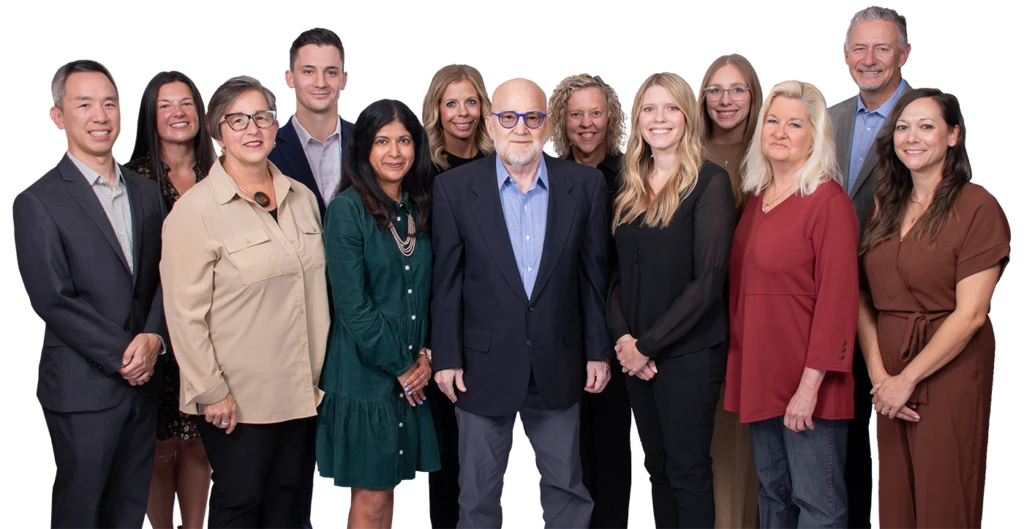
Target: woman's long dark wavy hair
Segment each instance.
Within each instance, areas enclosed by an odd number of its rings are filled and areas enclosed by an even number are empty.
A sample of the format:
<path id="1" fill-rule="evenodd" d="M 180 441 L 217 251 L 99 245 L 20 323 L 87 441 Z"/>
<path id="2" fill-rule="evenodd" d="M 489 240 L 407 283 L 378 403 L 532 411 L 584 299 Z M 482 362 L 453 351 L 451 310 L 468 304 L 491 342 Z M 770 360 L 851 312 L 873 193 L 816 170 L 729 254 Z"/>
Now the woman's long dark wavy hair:
<path id="1" fill-rule="evenodd" d="M 429 232 L 431 207 L 431 189 L 430 172 L 432 167 L 429 143 L 424 129 L 415 115 L 404 103 L 396 100 L 383 99 L 375 102 L 362 111 L 355 122 L 349 142 L 344 150 L 342 178 L 339 193 L 350 187 L 354 187 L 368 211 L 375 217 L 378 228 L 386 230 L 395 212 L 392 200 L 381 187 L 369 159 L 377 133 L 385 126 L 396 121 L 402 124 L 409 132 L 413 140 L 415 156 L 412 165 L 402 181 L 402 189 L 409 194 L 409 199 L 418 206 L 419 212 L 416 218 L 416 234 Z"/>
<path id="2" fill-rule="evenodd" d="M 150 156 L 152 176 L 166 177 L 160 157 L 160 138 L 156 127 L 157 100 L 160 88 L 166 84 L 177 82 L 182 82 L 190 89 L 196 109 L 198 130 L 193 142 L 195 160 L 204 173 L 208 173 L 216 158 L 211 137 L 206 125 L 206 113 L 203 100 L 196 86 L 191 79 L 184 74 L 177 71 L 164 71 L 154 76 L 145 89 L 140 108 L 135 146 L 130 159 L 136 160 L 146 155 Z"/>
<path id="3" fill-rule="evenodd" d="M 860 247 L 862 255 L 890 237 L 900 234 L 902 220 L 911 196 L 913 185 L 910 171 L 899 158 L 894 143 L 894 134 L 898 120 L 908 105 L 921 98 L 931 98 L 940 106 L 943 120 L 950 129 L 959 128 L 957 142 L 947 151 L 940 183 L 935 190 L 931 204 L 908 233 L 920 238 L 924 232 L 928 234 L 933 246 L 944 223 L 955 215 L 957 201 L 964 186 L 970 181 L 972 174 L 965 143 L 966 129 L 958 100 L 954 95 L 945 93 L 937 89 L 924 88 L 909 90 L 898 99 L 876 140 L 875 147 L 878 154 L 879 177 L 874 192 L 874 210 L 867 223 Z"/>

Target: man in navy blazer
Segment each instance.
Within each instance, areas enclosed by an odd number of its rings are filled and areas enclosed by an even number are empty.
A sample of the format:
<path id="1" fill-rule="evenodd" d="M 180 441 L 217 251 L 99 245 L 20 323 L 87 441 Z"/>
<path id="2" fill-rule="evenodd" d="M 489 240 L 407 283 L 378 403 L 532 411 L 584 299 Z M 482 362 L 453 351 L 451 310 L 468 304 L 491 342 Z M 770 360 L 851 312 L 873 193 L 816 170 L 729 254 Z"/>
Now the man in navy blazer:
<path id="1" fill-rule="evenodd" d="M 54 78 L 52 120 L 67 134 L 68 150 L 57 166 L 16 197 L 13 208 L 16 250 L 20 272 L 32 306 L 45 324 L 37 393 L 50 434 L 57 470 L 53 488 L 51 520 L 52 527 L 142 527 L 146 510 L 156 436 L 157 400 L 161 377 L 155 370 L 166 333 L 158 269 L 161 247 L 161 227 L 165 211 L 158 184 L 115 164 L 111 151 L 120 129 L 117 89 L 107 69 L 92 61 L 75 61 L 60 68 Z"/>
<path id="2" fill-rule="evenodd" d="M 487 125 L 496 145 L 496 154 L 441 174 L 435 182 L 432 241 L 435 251 L 431 313 L 432 360 L 439 388 L 456 404 L 459 428 L 460 494 L 460 528 L 501 526 L 500 496 L 517 412 L 534 449 L 542 478 L 541 497 L 547 527 L 586 528 L 594 505 L 583 483 L 578 446 L 579 400 L 582 391 L 601 392 L 607 383 L 613 351 L 605 325 L 605 306 L 608 235 L 607 190 L 601 173 L 595 169 L 543 155 L 542 148 L 548 137 L 545 94 L 534 82 L 516 78 L 496 88 Z"/>
<path id="3" fill-rule="evenodd" d="M 343 149 L 351 134 L 353 124 L 340 118 L 337 101 L 347 82 L 347 73 L 344 68 L 344 48 L 338 35 L 329 29 L 315 28 L 301 33 L 292 43 L 289 54 L 289 69 L 285 73 L 286 82 L 296 93 L 296 113 L 278 130 L 275 147 L 268 157 L 282 173 L 300 182 L 314 192 L 322 218 L 327 206 L 337 194 L 341 179 Z M 302 492 L 308 509 L 312 507 L 313 475 Z M 306 528 L 312 527 L 307 513 Z"/>

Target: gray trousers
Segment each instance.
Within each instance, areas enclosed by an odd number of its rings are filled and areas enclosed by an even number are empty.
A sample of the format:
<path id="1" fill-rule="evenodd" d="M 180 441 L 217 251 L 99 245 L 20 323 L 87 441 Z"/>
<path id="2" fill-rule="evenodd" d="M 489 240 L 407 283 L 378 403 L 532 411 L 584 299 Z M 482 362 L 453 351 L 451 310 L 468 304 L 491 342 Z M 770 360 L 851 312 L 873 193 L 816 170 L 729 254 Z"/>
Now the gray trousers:
<path id="1" fill-rule="evenodd" d="M 579 403 L 563 410 L 548 410 L 544 408 L 532 378 L 527 397 L 519 411 L 525 431 L 535 452 L 537 466 L 541 476 L 541 500 L 546 528 L 588 528 L 594 502 L 583 484 L 579 447 Z M 459 431 L 460 492 L 459 499 L 460 513 L 457 527 L 461 529 L 480 529 L 499 528 L 502 524 L 501 498 L 504 474 L 506 470 L 512 445 L 515 413 L 497 417 L 477 415 L 455 408 Z"/>

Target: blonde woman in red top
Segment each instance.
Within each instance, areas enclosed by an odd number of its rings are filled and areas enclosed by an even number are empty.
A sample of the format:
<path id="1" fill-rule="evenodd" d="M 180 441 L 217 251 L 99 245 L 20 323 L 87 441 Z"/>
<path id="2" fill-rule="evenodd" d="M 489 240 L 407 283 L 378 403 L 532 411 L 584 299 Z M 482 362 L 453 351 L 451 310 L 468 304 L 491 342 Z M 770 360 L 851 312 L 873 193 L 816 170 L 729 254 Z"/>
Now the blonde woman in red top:
<path id="1" fill-rule="evenodd" d="M 852 360 L 858 308 L 857 255 L 858 225 L 852 203 L 836 179 L 834 143 L 824 98 L 812 84 L 788 80 L 773 87 L 762 107 L 752 144 L 744 162 L 743 191 L 751 194 L 735 234 L 729 265 L 730 344 L 726 378 L 725 409 L 739 413 L 741 422 L 750 424 L 755 469 L 762 485 L 759 494 L 760 527 L 846 527 L 847 512 L 844 468 L 848 422 L 853 416 Z"/>

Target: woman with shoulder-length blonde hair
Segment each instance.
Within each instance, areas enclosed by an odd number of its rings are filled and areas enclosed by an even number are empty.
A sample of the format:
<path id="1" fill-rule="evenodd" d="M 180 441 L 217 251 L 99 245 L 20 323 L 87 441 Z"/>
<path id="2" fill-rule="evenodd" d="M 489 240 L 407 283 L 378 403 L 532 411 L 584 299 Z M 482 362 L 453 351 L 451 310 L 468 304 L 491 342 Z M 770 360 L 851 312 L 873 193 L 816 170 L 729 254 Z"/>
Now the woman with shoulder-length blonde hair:
<path id="1" fill-rule="evenodd" d="M 844 469 L 848 423 L 853 417 L 853 348 L 858 306 L 857 255 L 858 224 L 851 201 L 838 182 L 832 131 L 824 98 L 812 84 L 788 80 L 775 86 L 762 106 L 752 144 L 745 160 L 742 190 L 751 194 L 736 231 L 729 264 L 729 310 L 731 331 L 724 409 L 740 413 L 740 422 L 750 424 L 755 469 L 762 486 L 759 493 L 759 514 L 761 527 L 845 527 L 848 518 Z"/>
<path id="2" fill-rule="evenodd" d="M 443 67 L 434 74 L 424 99 L 422 117 L 430 145 L 431 157 L 435 170 L 435 175 L 488 155 L 494 151 L 493 141 L 486 129 L 486 118 L 490 116 L 490 103 L 482 76 L 476 68 L 466 65 L 454 64 Z"/>
<path id="3" fill-rule="evenodd" d="M 651 75 L 638 90 L 632 110 L 632 129 L 622 167 L 622 188 L 615 202 L 612 228 L 621 278 L 612 281 L 608 312 L 608 323 L 623 372 L 628 373 L 627 389 L 651 478 L 655 520 L 658 527 L 713 527 L 715 515 L 710 449 L 713 423 L 725 370 L 728 331 L 723 291 L 734 223 L 734 200 L 728 173 L 717 165 L 702 161 L 701 143 L 703 124 L 693 91 L 683 79 L 671 72 Z"/>
<path id="4" fill-rule="evenodd" d="M 746 202 L 746 194 L 742 191 L 741 170 L 742 161 L 751 145 L 762 103 L 761 87 L 756 72 L 748 60 L 740 54 L 720 56 L 708 67 L 698 94 L 705 128 L 704 155 L 706 159 L 723 167 L 729 174 L 735 199 L 737 220 L 742 212 Z M 758 482 L 753 466 L 749 427 L 740 423 L 737 414 L 725 411 L 721 400 L 716 413 L 712 448 L 716 509 L 716 528 L 756 527 Z"/>

